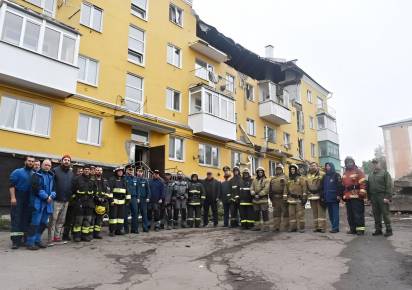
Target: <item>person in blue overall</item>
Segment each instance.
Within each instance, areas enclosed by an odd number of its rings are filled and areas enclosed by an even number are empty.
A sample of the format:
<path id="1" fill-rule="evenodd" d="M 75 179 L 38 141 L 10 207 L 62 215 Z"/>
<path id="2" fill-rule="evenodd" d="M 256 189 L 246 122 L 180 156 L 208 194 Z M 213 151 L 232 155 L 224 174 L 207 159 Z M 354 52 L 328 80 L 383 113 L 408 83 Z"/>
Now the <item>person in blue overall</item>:
<path id="1" fill-rule="evenodd" d="M 32 181 L 31 205 L 33 209 L 30 227 L 29 228 L 28 235 L 26 243 L 29 250 L 37 250 L 40 248 L 45 248 L 48 246 L 42 242 L 41 239 L 42 234 L 48 225 L 49 217 L 53 212 L 53 201 L 56 197 L 56 193 L 54 190 L 54 174 L 50 171 L 52 165 L 50 159 L 45 159 L 42 164 L 42 169 L 39 171 L 33 174 Z"/>
<path id="2" fill-rule="evenodd" d="M 150 203 L 151 195 L 150 187 L 149 182 L 146 178 L 143 177 L 143 169 L 138 167 L 136 172 L 137 178 L 137 185 L 136 190 L 137 196 L 136 196 L 138 207 L 139 210 L 142 217 L 142 221 L 143 229 L 144 232 L 148 232 L 149 230 L 148 213 L 148 204 Z"/>
<path id="3" fill-rule="evenodd" d="M 138 234 L 138 216 L 139 214 L 137 198 L 137 178 L 134 174 L 134 168 L 129 164 L 126 168 L 126 174 L 125 178 L 127 190 L 128 194 L 132 196 L 129 204 L 127 206 L 126 213 L 124 221 L 124 229 L 125 233 L 130 233 L 129 220 L 129 212 L 131 215 L 131 233 Z"/>
<path id="4" fill-rule="evenodd" d="M 11 233 L 10 233 L 12 244 L 12 249 L 18 249 L 22 244 L 27 231 L 30 219 L 31 211 L 29 206 L 31 186 L 32 170 L 35 158 L 31 156 L 27 156 L 25 162 L 25 166 L 14 170 L 10 175 L 9 179 L 10 187 L 9 185 L 11 209 L 10 215 L 11 221 Z"/>
<path id="5" fill-rule="evenodd" d="M 326 173 L 323 179 L 323 192 L 321 198 L 327 205 L 328 213 L 331 224 L 331 228 L 330 233 L 339 233 L 339 204 L 342 199 L 343 190 L 342 183 L 342 178 L 335 170 L 334 164 L 330 163 L 325 163 L 325 171 Z"/>

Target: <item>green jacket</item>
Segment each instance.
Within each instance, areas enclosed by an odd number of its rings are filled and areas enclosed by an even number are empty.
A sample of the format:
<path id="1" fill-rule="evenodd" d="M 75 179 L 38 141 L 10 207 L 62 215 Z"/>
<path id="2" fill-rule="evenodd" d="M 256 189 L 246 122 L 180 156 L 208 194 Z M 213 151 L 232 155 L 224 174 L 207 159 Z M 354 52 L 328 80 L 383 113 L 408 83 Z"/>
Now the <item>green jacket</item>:
<path id="1" fill-rule="evenodd" d="M 392 180 L 390 174 L 385 170 L 380 170 L 377 172 L 373 172 L 369 175 L 368 180 L 368 195 L 369 199 L 378 198 L 382 198 L 391 199 L 392 195 Z"/>

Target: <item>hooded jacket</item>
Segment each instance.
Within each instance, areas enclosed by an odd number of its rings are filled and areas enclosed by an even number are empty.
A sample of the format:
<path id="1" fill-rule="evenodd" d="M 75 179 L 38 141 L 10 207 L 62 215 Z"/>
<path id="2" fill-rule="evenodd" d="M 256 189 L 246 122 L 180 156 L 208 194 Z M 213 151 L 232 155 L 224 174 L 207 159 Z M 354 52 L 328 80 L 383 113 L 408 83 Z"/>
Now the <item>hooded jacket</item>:
<path id="1" fill-rule="evenodd" d="M 366 199 L 367 197 L 366 184 L 366 180 L 365 175 L 362 170 L 360 170 L 355 164 L 352 169 L 346 168 L 342 179 L 342 183 L 344 187 L 344 191 L 343 198 L 344 200 L 355 199 Z M 351 158 L 345 158 L 345 166 L 348 160 L 354 160 Z"/>
<path id="2" fill-rule="evenodd" d="M 330 163 L 326 163 L 325 166 L 329 164 L 331 168 L 325 175 L 323 179 L 323 184 L 322 199 L 327 203 L 337 203 L 340 201 L 336 198 L 339 197 L 337 196 L 342 197 L 342 179 L 341 177 L 335 170 L 334 164 Z"/>

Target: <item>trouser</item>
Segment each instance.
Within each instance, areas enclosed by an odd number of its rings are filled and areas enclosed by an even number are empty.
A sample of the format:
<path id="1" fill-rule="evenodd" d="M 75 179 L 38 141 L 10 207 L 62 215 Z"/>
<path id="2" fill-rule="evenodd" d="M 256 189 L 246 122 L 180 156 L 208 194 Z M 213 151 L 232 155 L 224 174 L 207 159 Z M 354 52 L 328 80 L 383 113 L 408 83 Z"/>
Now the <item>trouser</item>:
<path id="1" fill-rule="evenodd" d="M 289 218 L 289 222 L 290 230 L 295 230 L 297 229 L 297 225 L 299 222 L 299 229 L 304 230 L 305 228 L 305 210 L 304 205 L 301 204 L 300 200 L 295 203 L 290 203 L 288 204 Z"/>
<path id="2" fill-rule="evenodd" d="M 216 225 L 218 224 L 218 216 L 217 205 L 217 201 L 211 201 L 206 199 L 205 201 L 204 199 L 203 212 L 203 224 L 204 226 L 208 225 L 209 219 L 209 208 L 211 208 L 212 212 L 213 224 Z"/>
<path id="3" fill-rule="evenodd" d="M 124 221 L 126 206 L 125 204 L 112 204 L 111 206 L 110 204 L 109 217 L 109 229 L 110 233 L 117 232 L 121 232 L 123 228 L 124 224 Z"/>
<path id="4" fill-rule="evenodd" d="M 312 209 L 313 216 L 314 228 L 318 230 L 325 230 L 326 228 L 326 212 L 325 208 L 321 205 L 320 200 L 310 200 L 310 204 Z"/>
<path id="5" fill-rule="evenodd" d="M 231 227 L 235 227 L 239 226 L 239 203 L 235 202 L 231 202 L 230 205 L 230 225 Z"/>
<path id="6" fill-rule="evenodd" d="M 228 202 L 224 202 L 223 205 L 223 209 L 224 213 L 223 218 L 224 226 L 228 226 L 229 224 L 230 205 L 230 203 Z"/>
<path id="7" fill-rule="evenodd" d="M 287 201 L 278 198 L 272 200 L 273 214 L 273 229 L 276 230 L 280 230 L 282 225 L 284 230 L 288 230 L 289 228 L 289 214 Z"/>
<path id="8" fill-rule="evenodd" d="M 187 210 L 186 199 L 176 199 L 174 206 L 174 214 L 173 212 L 174 225 L 177 226 L 178 224 L 179 216 L 179 212 L 181 216 L 181 224 L 185 224 L 186 222 L 187 214 Z"/>
<path id="9" fill-rule="evenodd" d="M 47 228 L 49 216 L 50 215 L 47 211 L 47 206 L 48 205 L 44 204 L 38 209 L 36 209 L 32 212 L 31 221 L 28 232 L 27 238 L 27 242 L 26 242 L 28 246 L 34 246 L 35 244 L 39 244 L 41 241 L 41 237 L 45 229 Z"/>
<path id="10" fill-rule="evenodd" d="M 163 222 L 169 227 L 173 226 L 174 224 L 173 207 L 174 206 L 170 203 L 166 204 L 165 204 L 163 212 L 164 212 Z"/>
<path id="11" fill-rule="evenodd" d="M 162 205 L 157 202 L 152 202 L 150 206 L 149 217 L 150 222 L 151 220 L 151 225 L 154 225 L 155 228 L 160 228 L 161 211 Z"/>
<path id="12" fill-rule="evenodd" d="M 354 232 L 358 232 L 363 233 L 365 230 L 365 225 L 364 204 L 364 200 L 362 199 L 350 199 L 346 201 L 347 214 L 348 222 L 350 227 L 350 231 L 354 233 Z"/>
<path id="13" fill-rule="evenodd" d="M 102 228 L 103 220 L 103 215 L 98 215 L 98 214 L 94 212 L 92 218 L 92 224 L 91 224 L 93 236 L 99 236 L 101 232 Z"/>
<path id="14" fill-rule="evenodd" d="M 29 193 L 24 192 L 16 191 L 16 201 L 17 201 L 16 205 L 12 206 L 10 214 L 11 222 L 11 231 L 10 236 L 13 244 L 20 245 L 23 239 L 27 232 L 29 226 L 32 209 L 29 204 Z"/>
<path id="15" fill-rule="evenodd" d="M 141 200 L 140 204 L 139 205 L 139 210 L 141 214 L 142 218 L 142 224 L 143 230 L 147 232 L 149 229 L 148 212 L 148 204 L 145 200 Z"/>
<path id="16" fill-rule="evenodd" d="M 55 238 L 61 238 L 63 233 L 62 232 L 65 221 L 68 206 L 68 202 L 66 202 L 54 201 L 54 207 L 53 214 L 50 216 L 48 228 L 48 240 L 50 241 Z"/>
<path id="17" fill-rule="evenodd" d="M 378 232 L 382 230 L 382 217 L 384 222 L 387 231 L 391 231 L 392 230 L 391 225 L 390 215 L 389 204 L 385 203 L 384 204 L 383 197 L 375 197 L 371 199 L 372 209 L 375 222 L 375 228 Z"/>
<path id="18" fill-rule="evenodd" d="M 332 230 L 339 231 L 339 203 L 335 202 L 333 203 L 327 203 L 328 213 L 331 224 L 331 226 Z"/>
<path id="19" fill-rule="evenodd" d="M 65 218 L 64 227 L 63 237 L 69 237 L 71 231 L 74 224 L 74 206 L 73 202 L 69 202 L 68 205 Z"/>
<path id="20" fill-rule="evenodd" d="M 258 229 L 268 229 L 269 217 L 268 204 L 266 203 L 262 204 L 253 204 L 253 208 L 255 215 L 255 225 L 257 228 Z M 263 220 L 263 224 L 262 225 L 261 220 Z"/>
<path id="21" fill-rule="evenodd" d="M 124 231 L 129 234 L 129 212 L 131 216 L 131 231 L 134 232 L 138 232 L 138 223 L 139 209 L 139 205 L 137 201 L 137 197 L 133 196 L 132 195 L 130 202 L 126 207 L 126 212 L 124 220 Z"/>
<path id="22" fill-rule="evenodd" d="M 251 205 L 239 205 L 240 219 L 240 221 L 242 228 L 247 229 L 249 229 L 253 227 L 255 220 L 255 218 L 254 211 L 252 203 Z"/>
<path id="23" fill-rule="evenodd" d="M 187 210 L 188 208 L 188 212 L 187 223 L 188 227 L 193 227 L 193 224 L 195 227 L 199 227 L 201 222 L 201 205 L 188 205 Z"/>

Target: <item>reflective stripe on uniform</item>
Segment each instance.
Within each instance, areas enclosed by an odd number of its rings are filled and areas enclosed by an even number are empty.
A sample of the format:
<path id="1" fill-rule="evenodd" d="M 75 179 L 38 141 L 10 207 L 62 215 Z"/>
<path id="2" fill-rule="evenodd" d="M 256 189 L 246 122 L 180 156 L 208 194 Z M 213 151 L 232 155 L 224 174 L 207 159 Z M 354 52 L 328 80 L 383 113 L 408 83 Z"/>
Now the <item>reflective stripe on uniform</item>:
<path id="1" fill-rule="evenodd" d="M 241 207 L 242 206 L 246 206 L 253 205 L 253 203 L 245 202 L 240 202 Z"/>
<path id="2" fill-rule="evenodd" d="M 198 203 L 189 203 L 189 205 L 200 205 L 200 202 L 196 202 Z"/>
<path id="3" fill-rule="evenodd" d="M 120 193 L 125 194 L 126 193 L 126 189 L 122 188 L 114 188 L 113 191 L 113 193 Z"/>
<path id="4" fill-rule="evenodd" d="M 94 231 L 101 231 L 101 226 L 95 225 L 94 227 Z"/>
<path id="5" fill-rule="evenodd" d="M 201 218 L 195 218 L 195 220 L 201 220 Z"/>
<path id="6" fill-rule="evenodd" d="M 109 224 L 117 224 L 117 219 L 109 219 Z"/>
<path id="7" fill-rule="evenodd" d="M 126 199 L 131 199 L 131 195 L 126 195 Z"/>
<path id="8" fill-rule="evenodd" d="M 73 232 L 75 232 L 76 233 L 81 231 L 81 226 L 74 226 L 73 228 Z"/>
<path id="9" fill-rule="evenodd" d="M 111 193 L 105 195 L 109 198 L 113 198 L 113 194 Z"/>
<path id="10" fill-rule="evenodd" d="M 10 236 L 22 236 L 25 234 L 22 232 L 12 232 L 11 231 Z"/>
<path id="11" fill-rule="evenodd" d="M 76 193 L 79 194 L 85 194 L 87 192 L 81 191 L 78 190 Z"/>
<path id="12" fill-rule="evenodd" d="M 188 218 L 185 220 L 189 221 L 193 221 L 195 219 L 193 218 Z"/>
<path id="13" fill-rule="evenodd" d="M 356 227 L 356 231 L 365 231 L 365 227 L 363 226 L 359 227 Z"/>
<path id="14" fill-rule="evenodd" d="M 88 194 L 91 195 L 95 192 L 92 191 L 88 191 Z"/>
<path id="15" fill-rule="evenodd" d="M 206 199 L 206 197 L 205 196 L 201 196 L 201 199 Z"/>
<path id="16" fill-rule="evenodd" d="M 82 227 L 81 232 L 84 234 L 88 234 L 89 232 L 89 228 L 87 227 Z"/>
<path id="17" fill-rule="evenodd" d="M 191 190 L 188 192 L 195 193 L 199 193 L 201 191 L 197 190 Z"/>
<path id="18" fill-rule="evenodd" d="M 349 195 L 349 198 L 354 198 L 352 199 L 359 198 L 359 195 Z"/>
<path id="19" fill-rule="evenodd" d="M 123 224 L 124 223 L 124 219 L 117 219 L 117 224 Z"/>
<path id="20" fill-rule="evenodd" d="M 120 205 L 125 204 L 125 200 L 114 199 L 113 202 L 115 204 Z"/>

